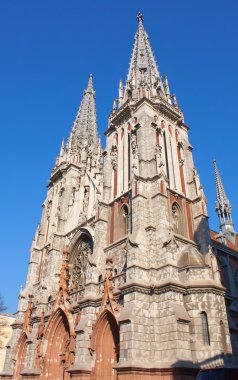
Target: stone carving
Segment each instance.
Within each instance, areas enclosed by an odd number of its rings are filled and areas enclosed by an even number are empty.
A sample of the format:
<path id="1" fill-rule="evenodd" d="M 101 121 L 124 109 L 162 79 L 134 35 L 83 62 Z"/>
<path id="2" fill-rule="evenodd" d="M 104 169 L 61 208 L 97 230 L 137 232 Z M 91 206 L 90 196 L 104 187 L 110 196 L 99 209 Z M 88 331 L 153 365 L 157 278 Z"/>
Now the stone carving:
<path id="1" fill-rule="evenodd" d="M 30 325 L 32 313 L 33 305 L 32 299 L 33 297 L 34 296 L 30 295 L 28 297 L 28 303 L 27 308 L 25 314 L 25 319 L 23 325 L 23 331 L 27 333 L 31 333 L 32 329 L 31 325 Z"/>
<path id="2" fill-rule="evenodd" d="M 132 170 L 134 174 L 138 176 L 139 174 L 139 158 L 138 147 L 136 139 L 136 136 L 133 132 L 131 135 L 131 142 L 132 160 Z"/>
<path id="3" fill-rule="evenodd" d="M 200 179 L 199 176 L 195 167 L 193 169 L 193 179 L 195 184 L 196 194 L 198 197 L 201 189 Z"/>
<path id="4" fill-rule="evenodd" d="M 84 287 L 86 279 L 86 272 L 87 268 L 90 263 L 90 256 L 91 256 L 93 252 L 92 243 L 90 240 L 84 241 L 86 240 L 81 240 L 77 246 L 76 251 L 74 256 L 74 260 L 72 265 L 71 282 L 71 289 L 72 291 L 76 291 L 81 289 Z"/>
<path id="5" fill-rule="evenodd" d="M 83 203 L 83 213 L 86 214 L 88 209 L 89 201 L 89 189 L 88 185 L 87 187 L 85 186 L 84 196 Z"/>
<path id="6" fill-rule="evenodd" d="M 101 313 L 104 309 L 108 309 L 113 313 L 117 312 L 119 309 L 119 305 L 118 305 L 112 292 L 113 286 L 112 286 L 113 266 L 113 261 L 110 257 L 106 259 L 106 269 L 105 282 L 104 291 L 101 304 Z"/>
<path id="7" fill-rule="evenodd" d="M 170 227 L 166 235 L 166 237 L 164 241 L 162 246 L 163 248 L 169 246 L 169 245 L 174 246 L 177 248 L 179 248 L 179 246 L 175 238 L 173 229 L 174 228 Z"/>
<path id="8" fill-rule="evenodd" d="M 68 301 L 69 297 L 69 253 L 67 249 L 67 247 L 65 247 L 63 254 L 63 261 L 60 273 L 60 281 L 57 299 L 57 302 L 60 306 L 60 304 L 64 304 Z"/>
<path id="9" fill-rule="evenodd" d="M 111 160 L 111 164 L 114 171 L 115 170 L 117 169 L 118 161 L 118 149 L 116 145 L 114 143 L 111 148 L 110 156 Z"/>
<path id="10" fill-rule="evenodd" d="M 165 166 L 164 165 L 164 162 L 162 160 L 162 147 L 158 144 L 156 144 L 155 153 L 156 159 L 157 173 L 160 174 L 161 172 L 161 167 Z"/>

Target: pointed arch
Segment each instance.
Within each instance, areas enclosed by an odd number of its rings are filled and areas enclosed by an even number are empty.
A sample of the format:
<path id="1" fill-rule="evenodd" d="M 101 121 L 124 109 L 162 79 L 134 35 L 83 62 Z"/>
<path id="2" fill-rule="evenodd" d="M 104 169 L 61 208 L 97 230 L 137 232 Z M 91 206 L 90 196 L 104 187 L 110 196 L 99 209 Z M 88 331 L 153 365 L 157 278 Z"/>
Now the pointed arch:
<path id="1" fill-rule="evenodd" d="M 15 358 L 16 360 L 16 364 L 14 374 L 14 379 L 16 380 L 20 380 L 21 378 L 21 373 L 25 367 L 26 354 L 27 350 L 27 336 L 25 332 L 23 332 L 19 338 L 16 350 L 16 354 Z"/>
<path id="2" fill-rule="evenodd" d="M 45 333 L 43 345 L 45 344 L 46 350 L 43 361 L 42 368 L 42 372 L 40 378 L 42 380 L 48 379 L 49 380 L 62 380 L 60 379 L 68 380 L 68 375 L 66 370 L 71 363 L 69 363 L 70 355 L 70 340 L 71 336 L 70 331 L 70 325 L 67 317 L 65 313 L 62 308 L 58 308 L 51 317 Z"/>
<path id="3" fill-rule="evenodd" d="M 119 328 L 116 320 L 114 316 L 110 311 L 106 309 L 102 312 L 97 321 L 94 328 L 91 340 L 91 350 L 94 354 L 95 361 L 94 362 L 94 367 L 92 373 L 92 380 L 96 380 L 103 379 L 112 380 L 116 379 L 116 372 L 114 368 L 119 359 Z"/>
<path id="4" fill-rule="evenodd" d="M 209 330 L 208 317 L 206 312 L 204 311 L 202 311 L 201 314 L 202 330 L 202 334 L 203 344 L 206 345 L 210 345 L 210 334 Z"/>
<path id="5" fill-rule="evenodd" d="M 91 260 L 91 256 L 93 255 L 93 240 L 91 235 L 85 228 L 84 231 L 78 231 L 77 240 L 74 239 L 71 243 L 69 251 L 70 251 L 69 265 L 70 277 L 70 291 L 77 291 L 84 288 L 86 280 L 86 272 L 89 264 Z"/>
<path id="6" fill-rule="evenodd" d="M 174 233 L 181 235 L 184 235 L 184 220 L 181 208 L 177 202 L 173 202 L 171 208 L 172 221 L 173 229 Z"/>

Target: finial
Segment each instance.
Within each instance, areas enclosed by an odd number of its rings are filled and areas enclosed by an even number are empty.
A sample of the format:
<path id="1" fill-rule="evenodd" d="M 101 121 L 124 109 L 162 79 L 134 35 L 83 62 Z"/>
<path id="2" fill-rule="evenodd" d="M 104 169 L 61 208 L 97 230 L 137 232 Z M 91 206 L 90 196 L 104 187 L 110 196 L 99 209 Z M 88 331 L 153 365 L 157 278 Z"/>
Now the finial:
<path id="1" fill-rule="evenodd" d="M 87 88 L 86 87 L 85 93 L 93 93 L 93 75 L 91 74 L 90 73 L 89 78 Z"/>
<path id="2" fill-rule="evenodd" d="M 140 11 L 137 16 L 138 23 L 139 22 L 143 22 L 144 18 L 143 20 L 143 15 Z"/>

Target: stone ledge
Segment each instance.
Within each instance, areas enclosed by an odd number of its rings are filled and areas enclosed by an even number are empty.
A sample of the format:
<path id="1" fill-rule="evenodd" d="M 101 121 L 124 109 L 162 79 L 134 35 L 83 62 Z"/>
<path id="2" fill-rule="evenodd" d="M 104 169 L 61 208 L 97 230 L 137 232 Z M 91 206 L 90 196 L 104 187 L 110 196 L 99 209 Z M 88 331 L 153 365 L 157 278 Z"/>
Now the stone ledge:
<path id="1" fill-rule="evenodd" d="M 78 365 L 74 365 L 67 369 L 66 372 L 69 372 L 71 374 L 80 374 L 78 373 L 90 374 L 92 370 L 91 366 L 90 364 L 84 363 L 85 364 Z"/>

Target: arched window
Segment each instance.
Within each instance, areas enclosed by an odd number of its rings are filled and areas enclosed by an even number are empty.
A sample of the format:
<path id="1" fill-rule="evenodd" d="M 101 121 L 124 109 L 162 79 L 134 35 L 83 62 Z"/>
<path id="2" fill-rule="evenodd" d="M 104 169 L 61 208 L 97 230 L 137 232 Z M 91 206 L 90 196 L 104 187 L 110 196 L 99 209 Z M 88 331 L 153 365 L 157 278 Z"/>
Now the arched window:
<path id="1" fill-rule="evenodd" d="M 179 206 L 176 202 L 174 202 L 171 209 L 172 219 L 173 231 L 178 234 L 183 235 L 184 229 L 183 219 L 182 216 L 182 212 Z"/>
<path id="2" fill-rule="evenodd" d="M 72 251 L 71 258 L 71 262 L 70 279 L 71 285 L 70 287 L 72 291 L 76 291 L 84 288 L 86 279 L 86 271 L 90 261 L 90 257 L 93 253 L 93 242 L 91 238 L 87 235 L 83 235 L 76 243 Z"/>
<path id="3" fill-rule="evenodd" d="M 222 348 L 222 352 L 225 353 L 227 352 L 227 348 L 226 337 L 225 327 L 223 322 L 221 319 L 220 324 L 220 332 L 221 336 Z"/>
<path id="4" fill-rule="evenodd" d="M 209 328 L 207 315 L 205 311 L 203 311 L 201 312 L 202 328 L 202 333 L 203 343 L 206 345 L 210 345 L 210 339 Z"/>

